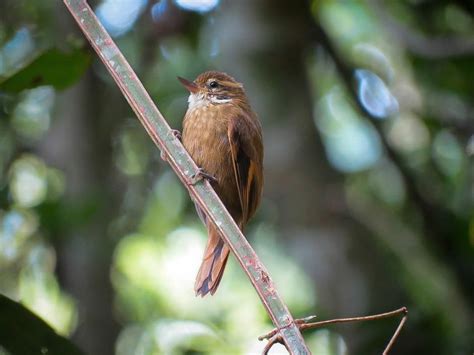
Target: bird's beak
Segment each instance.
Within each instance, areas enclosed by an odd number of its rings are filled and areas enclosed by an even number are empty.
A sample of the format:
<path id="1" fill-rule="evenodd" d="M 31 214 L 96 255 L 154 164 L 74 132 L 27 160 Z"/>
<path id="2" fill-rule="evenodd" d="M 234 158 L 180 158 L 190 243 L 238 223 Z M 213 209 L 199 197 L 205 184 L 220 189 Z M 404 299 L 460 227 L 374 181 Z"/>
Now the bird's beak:
<path id="1" fill-rule="evenodd" d="M 178 79 L 187 90 L 191 93 L 196 93 L 199 91 L 199 87 L 193 82 L 188 80 L 181 77 L 177 77 Z"/>

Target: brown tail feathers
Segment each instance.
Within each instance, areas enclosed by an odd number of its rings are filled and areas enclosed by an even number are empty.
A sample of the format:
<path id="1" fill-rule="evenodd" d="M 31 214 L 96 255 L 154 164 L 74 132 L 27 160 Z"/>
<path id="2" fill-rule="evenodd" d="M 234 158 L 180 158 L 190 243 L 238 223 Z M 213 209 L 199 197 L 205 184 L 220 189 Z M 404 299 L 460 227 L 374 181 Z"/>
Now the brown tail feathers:
<path id="1" fill-rule="evenodd" d="M 203 297 L 209 293 L 213 295 L 216 291 L 222 277 L 225 268 L 229 253 L 229 249 L 222 239 L 220 237 L 216 229 L 212 225 L 208 225 L 208 240 L 204 254 L 203 260 L 197 275 L 195 285 L 195 291 L 197 296 Z"/>

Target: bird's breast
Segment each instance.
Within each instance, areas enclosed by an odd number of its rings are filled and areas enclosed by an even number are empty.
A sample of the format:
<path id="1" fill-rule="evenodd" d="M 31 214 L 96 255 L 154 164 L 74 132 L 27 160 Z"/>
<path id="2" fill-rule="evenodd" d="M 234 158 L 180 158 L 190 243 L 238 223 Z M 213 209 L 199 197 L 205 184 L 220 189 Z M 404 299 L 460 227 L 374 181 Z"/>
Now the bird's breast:
<path id="1" fill-rule="evenodd" d="M 220 108 L 213 106 L 205 106 L 188 111 L 185 117 L 183 126 L 183 144 L 195 162 L 201 167 L 209 173 L 214 175 L 222 168 L 226 168 L 231 163 L 230 158 L 230 150 L 227 133 L 228 126 L 228 122 Z"/>
<path id="2" fill-rule="evenodd" d="M 228 107 L 229 110 L 223 110 L 223 106 L 212 106 L 192 109 L 187 111 L 183 124 L 182 142 L 188 152 L 199 167 L 209 174 L 216 178 L 217 183 L 212 183 L 214 189 L 236 221 L 240 221 L 241 213 L 237 184 L 235 177 L 230 145 L 228 137 L 228 126 L 229 120 L 232 116 L 232 107 Z"/>

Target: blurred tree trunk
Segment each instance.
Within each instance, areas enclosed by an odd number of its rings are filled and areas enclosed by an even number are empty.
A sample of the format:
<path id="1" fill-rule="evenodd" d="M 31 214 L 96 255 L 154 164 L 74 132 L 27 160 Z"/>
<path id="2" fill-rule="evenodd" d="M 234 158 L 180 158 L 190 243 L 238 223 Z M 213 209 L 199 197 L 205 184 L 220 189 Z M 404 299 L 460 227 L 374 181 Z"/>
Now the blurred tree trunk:
<path id="1" fill-rule="evenodd" d="M 108 225 L 116 209 L 110 178 L 111 164 L 110 139 L 110 131 L 101 126 L 100 118 L 107 117 L 92 109 L 103 107 L 96 99 L 102 96 L 97 87 L 103 88 L 92 75 L 88 75 L 81 83 L 60 96 L 60 102 L 57 115 L 60 119 L 55 122 L 42 148 L 46 161 L 65 170 L 67 184 L 66 199 L 69 206 L 73 209 L 80 211 L 79 215 L 92 213 L 91 217 L 87 219 L 85 227 L 72 221 L 65 221 L 67 225 L 71 223 L 73 230 L 66 231 L 67 235 L 58 235 L 58 272 L 61 283 L 67 291 L 71 293 L 78 302 L 79 323 L 73 338 L 88 354 L 113 354 L 115 340 L 118 332 L 118 324 L 114 321 L 113 310 L 113 292 L 110 282 L 110 267 L 114 248 L 107 232 Z M 72 213 L 72 218 L 76 217 L 76 213 Z"/>

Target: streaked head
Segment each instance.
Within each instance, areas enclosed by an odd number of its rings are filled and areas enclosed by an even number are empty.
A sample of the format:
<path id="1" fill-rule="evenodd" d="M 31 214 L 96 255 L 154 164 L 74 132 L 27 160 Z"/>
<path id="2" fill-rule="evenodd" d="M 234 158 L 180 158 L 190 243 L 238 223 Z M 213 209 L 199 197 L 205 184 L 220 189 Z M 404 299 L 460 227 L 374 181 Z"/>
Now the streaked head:
<path id="1" fill-rule="evenodd" d="M 241 100 L 245 98 L 245 93 L 242 84 L 238 82 L 232 77 L 225 73 L 216 71 L 209 71 L 201 74 L 193 81 L 178 77 L 180 81 L 190 93 L 189 102 L 190 106 L 213 104 L 223 104 L 230 103 L 237 98 Z"/>

